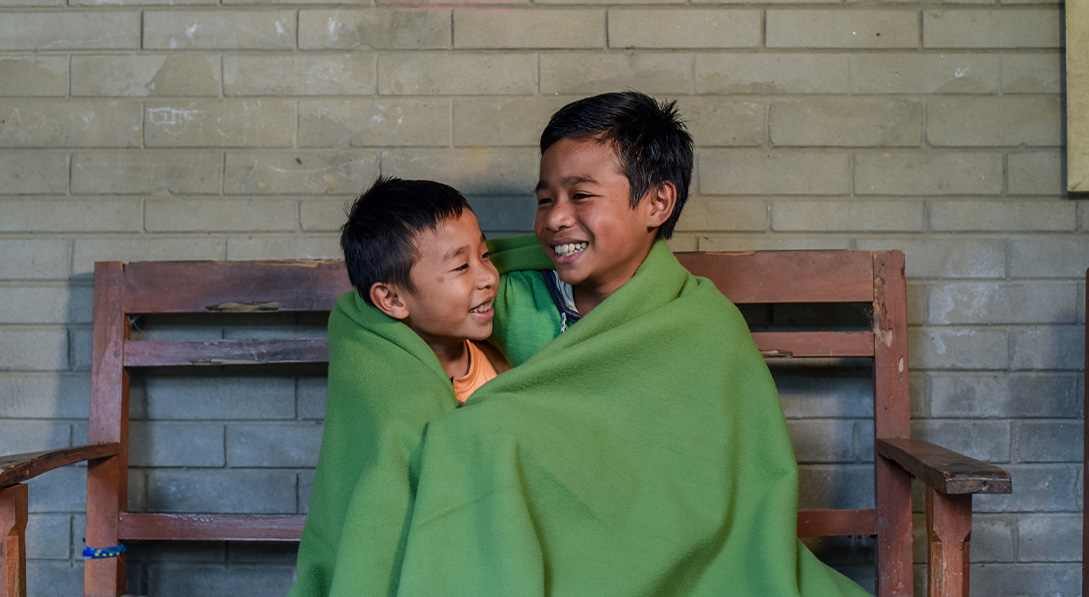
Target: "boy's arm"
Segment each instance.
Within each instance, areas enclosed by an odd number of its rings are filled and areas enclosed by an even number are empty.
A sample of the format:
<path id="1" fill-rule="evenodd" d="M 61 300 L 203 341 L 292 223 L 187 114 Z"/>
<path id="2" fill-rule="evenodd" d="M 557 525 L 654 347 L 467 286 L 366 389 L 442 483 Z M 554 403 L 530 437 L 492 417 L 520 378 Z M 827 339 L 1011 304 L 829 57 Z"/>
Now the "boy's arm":
<path id="1" fill-rule="evenodd" d="M 514 367 L 524 362 L 559 335 L 561 320 L 540 271 L 553 269 L 552 264 L 533 234 L 492 240 L 488 241 L 492 261 L 502 275 L 494 308 L 493 333 L 488 341 L 498 348 L 510 365 Z"/>

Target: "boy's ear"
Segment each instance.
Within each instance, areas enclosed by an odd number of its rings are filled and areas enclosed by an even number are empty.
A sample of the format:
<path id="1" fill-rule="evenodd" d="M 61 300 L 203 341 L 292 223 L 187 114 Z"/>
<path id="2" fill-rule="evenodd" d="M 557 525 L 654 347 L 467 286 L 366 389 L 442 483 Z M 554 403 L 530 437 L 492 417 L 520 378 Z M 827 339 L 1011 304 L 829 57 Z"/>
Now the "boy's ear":
<path id="1" fill-rule="evenodd" d="M 652 189 L 645 200 L 649 202 L 649 210 L 647 213 L 647 224 L 648 228 L 657 228 L 664 224 L 671 216 L 676 206 L 677 196 L 677 191 L 675 185 L 669 181 L 665 181 L 655 189 Z"/>
<path id="2" fill-rule="evenodd" d="M 369 294 L 372 303 L 380 310 L 387 315 L 398 320 L 403 320 L 409 316 L 409 309 L 402 299 L 399 290 L 396 286 L 381 282 L 376 282 L 370 287 Z"/>

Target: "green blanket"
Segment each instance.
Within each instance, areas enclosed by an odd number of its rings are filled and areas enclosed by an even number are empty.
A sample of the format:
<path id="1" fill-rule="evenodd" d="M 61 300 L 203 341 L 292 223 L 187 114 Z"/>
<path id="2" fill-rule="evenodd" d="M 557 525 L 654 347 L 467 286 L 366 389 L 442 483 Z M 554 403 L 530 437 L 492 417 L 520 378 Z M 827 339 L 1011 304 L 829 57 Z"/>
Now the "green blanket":
<path id="1" fill-rule="evenodd" d="M 352 293 L 342 298 L 330 319 L 330 381 L 325 433 L 298 564 L 299 579 L 290 595 L 866 595 L 863 590 L 819 562 L 796 538 L 797 469 L 774 385 L 738 311 L 708 282 L 690 275 L 660 242 L 632 280 L 553 342 L 559 321 L 538 273 L 515 272 L 505 276 L 497 310 L 496 341 L 517 367 L 485 385 L 460 409 L 435 357 L 409 329 L 380 315 Z M 495 251 L 502 271 L 547 267 L 542 254 L 519 241 Z"/>

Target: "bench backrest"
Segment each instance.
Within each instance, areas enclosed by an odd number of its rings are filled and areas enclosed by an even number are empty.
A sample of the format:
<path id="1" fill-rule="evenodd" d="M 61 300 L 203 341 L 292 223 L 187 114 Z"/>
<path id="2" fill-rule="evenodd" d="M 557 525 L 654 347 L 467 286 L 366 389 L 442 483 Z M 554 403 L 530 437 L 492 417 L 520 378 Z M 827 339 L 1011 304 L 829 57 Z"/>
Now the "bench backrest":
<path id="1" fill-rule="evenodd" d="M 94 329 L 89 439 L 92 444 L 113 444 L 115 455 L 92 461 L 88 466 L 87 544 L 98 547 L 115 545 L 124 540 L 298 541 L 303 523 L 303 515 L 224 515 L 128 512 L 129 378 L 133 370 L 218 368 L 223 366 L 269 368 L 297 364 L 325 364 L 329 353 L 323 333 L 310 337 L 190 340 L 134 338 L 132 321 L 138 316 L 162 314 L 237 315 L 241 313 L 328 313 L 339 294 L 351 288 L 341 261 L 302 260 L 246 262 L 98 262 L 95 269 Z M 678 257 L 692 272 L 709 278 L 738 305 L 831 304 L 866 305 L 869 322 L 862 330 L 816 329 L 754 330 L 755 341 L 769 359 L 862 358 L 873 359 L 874 437 L 888 438 L 909 437 L 909 415 L 905 285 L 902 253 L 839 250 L 735 253 L 678 253 Z M 799 512 L 798 536 L 876 535 L 879 587 L 911 585 L 911 520 L 910 489 L 901 478 L 892 476 L 884 459 L 875 456 L 875 508 Z M 124 557 L 86 561 L 86 591 L 90 594 L 112 594 L 125 583 Z"/>

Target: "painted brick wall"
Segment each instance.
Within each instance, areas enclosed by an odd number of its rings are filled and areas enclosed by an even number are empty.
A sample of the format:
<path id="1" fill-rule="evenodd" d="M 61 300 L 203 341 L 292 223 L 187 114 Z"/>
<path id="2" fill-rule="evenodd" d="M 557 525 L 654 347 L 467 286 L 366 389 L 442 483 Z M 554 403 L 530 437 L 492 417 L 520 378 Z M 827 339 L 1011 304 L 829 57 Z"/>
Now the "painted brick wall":
<path id="1" fill-rule="evenodd" d="M 18 452 L 76 443 L 86 438 L 93 261 L 111 259 L 240 259 L 338 256 L 336 237 L 345 202 L 379 174 L 442 179 L 466 192 L 490 235 L 530 230 L 538 154 L 534 142 L 551 111 L 579 96 L 630 87 L 679 102 L 698 144 L 693 196 L 672 245 L 677 249 L 900 248 L 908 255 L 914 426 L 917 435 L 1006 466 L 1014 475 L 1013 495 L 977 498 L 973 542 L 973 595 L 1077 595 L 1080 591 L 1082 364 L 1089 241 L 1089 201 L 1064 196 L 1062 6 L 1053 0 L 909 0 L 905 2 L 818 0 L 523 0 L 385 1 L 347 6 L 311 0 L 0 0 L 0 452 Z M 245 497 L 257 512 L 305 512 L 324 399 L 320 379 L 228 379 L 202 388 L 185 379 L 154 382 L 135 388 L 133 442 L 140 447 L 131 491 L 136 508 L 184 509 L 203 487 Z M 132 564 L 133 590 L 154 595 L 279 594 L 291 581 L 294 553 L 283 548 L 177 545 L 143 548 Z M 864 502 L 868 490 L 853 479 L 873 455 L 857 441 L 867 432 L 857 380 L 834 384 L 789 374 L 779 380 L 799 455 L 832 439 L 847 466 L 830 485 L 815 484 L 802 500 Z M 53 472 L 31 483 L 30 594 L 77 594 L 81 579 L 83 469 Z M 867 544 L 851 539 L 840 546 L 839 567 L 865 577 Z M 202 395 L 202 407 L 178 412 L 175 395 Z M 212 511 L 232 507 L 205 497 L 198 506 Z M 827 465 L 806 462 L 803 478 Z"/>

